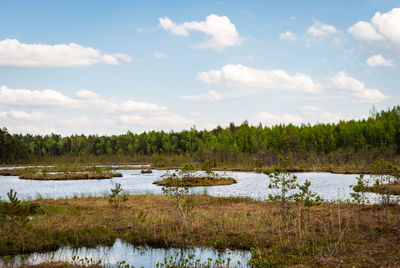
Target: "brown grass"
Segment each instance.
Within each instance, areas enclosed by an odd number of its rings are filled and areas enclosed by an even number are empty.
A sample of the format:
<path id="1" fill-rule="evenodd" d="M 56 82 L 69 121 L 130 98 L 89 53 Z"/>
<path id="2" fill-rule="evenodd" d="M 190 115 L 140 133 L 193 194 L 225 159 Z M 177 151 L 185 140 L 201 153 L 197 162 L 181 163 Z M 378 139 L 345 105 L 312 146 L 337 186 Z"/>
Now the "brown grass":
<path id="1" fill-rule="evenodd" d="M 99 265 L 87 265 L 73 264 L 66 262 L 47 262 L 39 264 L 36 265 L 24 264 L 18 267 L 21 268 L 44 268 L 48 267 L 53 268 L 89 268 L 100 268 L 103 266 Z"/>
<path id="2" fill-rule="evenodd" d="M 389 207 L 387 220 L 384 211 L 379 205 L 368 206 L 362 209 L 350 204 L 323 204 L 318 207 L 312 207 L 309 211 L 300 206 L 292 206 L 286 216 L 279 214 L 279 205 L 272 202 L 262 202 L 241 198 L 219 198 L 202 195 L 186 197 L 193 206 L 186 208 L 187 223 L 183 224 L 172 198 L 167 196 L 139 195 L 141 196 L 129 196 L 129 200 L 117 207 L 109 203 L 107 198 L 97 198 L 50 200 L 37 200 L 41 209 L 26 226 L 15 225 L 11 228 L 6 220 L 0 226 L 0 255 L 54 250 L 62 246 L 85 246 L 112 245 L 117 237 L 136 245 L 147 245 L 159 247 L 206 246 L 218 248 L 229 248 L 242 249 L 259 248 L 263 255 L 273 259 L 282 264 L 301 264 L 317 266 L 400 266 L 400 207 Z"/>
<path id="3" fill-rule="evenodd" d="M 122 173 L 108 172 L 102 172 L 98 173 L 69 173 L 47 174 L 27 174 L 21 175 L 20 174 L 19 179 L 31 180 L 91 180 L 106 179 L 110 179 L 114 177 L 122 177 Z"/>
<path id="4" fill-rule="evenodd" d="M 400 183 L 388 183 L 390 184 L 385 184 L 377 185 L 369 187 L 365 187 L 364 191 L 365 190 L 367 192 L 371 192 L 380 194 L 399 195 L 400 195 Z"/>

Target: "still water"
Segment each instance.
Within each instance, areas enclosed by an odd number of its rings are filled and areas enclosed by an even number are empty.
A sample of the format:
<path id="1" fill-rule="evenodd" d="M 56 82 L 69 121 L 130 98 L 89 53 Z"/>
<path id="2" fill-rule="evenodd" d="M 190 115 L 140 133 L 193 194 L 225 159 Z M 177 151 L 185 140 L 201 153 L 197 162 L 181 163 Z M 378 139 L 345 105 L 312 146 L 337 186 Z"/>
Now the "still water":
<path id="1" fill-rule="evenodd" d="M 113 187 L 113 183 L 120 183 L 123 189 L 130 194 L 162 194 L 162 187 L 153 184 L 153 182 L 160 179 L 167 171 L 163 170 L 155 170 L 150 174 L 141 174 L 141 170 L 119 170 L 123 177 L 101 180 L 52 181 L 19 180 L 17 176 L 0 176 L 0 199 L 6 199 L 6 194 L 11 188 L 18 193 L 18 197 L 22 199 L 34 199 L 39 197 L 48 198 L 56 198 L 90 196 L 102 196 L 108 194 Z M 214 196 L 232 196 L 249 197 L 262 200 L 267 198 L 269 194 L 274 193 L 274 189 L 268 189 L 269 179 L 267 175 L 261 173 L 249 172 L 218 172 L 236 179 L 237 183 L 232 185 L 222 186 L 194 187 L 190 189 L 190 193 L 204 193 Z M 356 179 L 357 175 L 351 174 L 343 174 L 317 173 L 311 172 L 309 173 L 296 173 L 298 179 L 298 183 L 303 183 L 307 178 L 311 183 L 311 190 L 315 191 L 323 198 L 330 201 L 339 200 L 345 200 L 350 198 L 350 185 L 356 184 Z"/>
<path id="2" fill-rule="evenodd" d="M 251 255 L 248 251 L 230 250 L 218 251 L 212 248 L 200 247 L 189 249 L 179 249 L 175 248 L 165 249 L 159 249 L 147 247 L 136 247 L 117 239 L 112 247 L 107 247 L 101 246 L 94 248 L 79 248 L 75 249 L 68 247 L 61 248 L 54 252 L 40 253 L 34 253 L 29 255 L 23 259 L 17 256 L 5 262 L 0 259 L 0 267 L 6 266 L 13 267 L 19 267 L 22 263 L 37 264 L 52 261 L 60 261 L 73 262 L 73 256 L 78 256 L 82 258 L 86 257 L 95 261 L 101 261 L 101 264 L 107 267 L 118 267 L 118 262 L 125 261 L 126 263 L 135 267 L 156 267 L 157 263 L 164 263 L 165 257 L 169 260 L 172 255 L 174 262 L 178 263 L 191 255 L 193 261 L 199 260 L 199 263 L 203 264 L 208 262 L 210 258 L 211 265 L 215 264 L 215 261 L 223 261 L 227 262 L 229 257 L 231 267 L 246 267 Z"/>

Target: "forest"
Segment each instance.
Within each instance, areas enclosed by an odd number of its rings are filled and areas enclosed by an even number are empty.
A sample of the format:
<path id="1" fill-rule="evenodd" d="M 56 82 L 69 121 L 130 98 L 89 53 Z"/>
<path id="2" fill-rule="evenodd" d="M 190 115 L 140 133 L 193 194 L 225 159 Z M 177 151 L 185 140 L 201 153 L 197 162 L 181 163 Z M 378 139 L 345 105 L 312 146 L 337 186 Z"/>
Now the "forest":
<path id="1" fill-rule="evenodd" d="M 190 129 L 177 132 L 152 131 L 135 134 L 130 131 L 122 135 L 103 136 L 95 135 L 74 135 L 63 137 L 57 134 L 46 135 L 10 134 L 6 127 L 0 129 L 0 164 L 16 164 L 46 162 L 51 162 L 56 159 L 62 161 L 87 161 L 91 159 L 100 162 L 142 162 L 146 161 L 156 165 L 171 165 L 175 159 L 183 159 L 195 162 L 211 161 L 216 167 L 221 165 L 262 167 L 274 165 L 279 162 L 279 156 L 283 154 L 295 165 L 317 166 L 322 165 L 344 165 L 349 164 L 364 166 L 379 158 L 383 158 L 394 163 L 399 162 L 400 144 L 400 106 L 396 106 L 379 112 L 371 110 L 369 118 L 360 120 L 342 121 L 332 124 L 318 123 L 313 125 L 309 124 L 303 124 L 299 126 L 282 124 L 269 127 L 261 125 L 253 126 L 246 121 L 239 125 L 231 123 L 225 128 L 219 126 L 211 130 L 197 130 L 194 126 Z"/>

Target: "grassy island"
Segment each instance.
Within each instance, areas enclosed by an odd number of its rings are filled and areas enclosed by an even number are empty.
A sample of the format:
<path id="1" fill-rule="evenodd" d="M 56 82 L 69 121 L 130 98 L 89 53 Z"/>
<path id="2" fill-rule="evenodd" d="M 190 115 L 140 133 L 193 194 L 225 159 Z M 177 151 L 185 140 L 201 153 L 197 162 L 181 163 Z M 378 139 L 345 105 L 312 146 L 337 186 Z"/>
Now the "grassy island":
<path id="1" fill-rule="evenodd" d="M 152 184 L 155 184 L 161 186 L 168 186 L 166 187 L 173 186 L 189 187 L 202 186 L 211 186 L 230 185 L 238 182 L 232 178 L 226 177 L 225 177 L 218 178 L 210 177 L 205 176 L 207 177 L 184 177 L 177 179 L 170 177 L 167 178 L 162 180 L 156 181 Z"/>
<path id="2" fill-rule="evenodd" d="M 19 179 L 31 180 L 87 180 L 106 179 L 110 179 L 114 177 L 122 177 L 121 173 L 110 172 L 90 173 L 85 173 L 79 172 L 77 173 L 69 173 L 47 174 L 27 174 L 21 175 L 20 174 Z"/>
<path id="3" fill-rule="evenodd" d="M 371 186 L 365 186 L 362 190 L 362 192 L 368 192 L 380 194 L 393 195 L 400 195 L 400 183 L 398 183 L 394 182 L 394 183 L 383 184 Z"/>
<path id="4" fill-rule="evenodd" d="M 115 167 L 107 167 L 85 166 L 75 166 L 66 165 L 62 166 L 53 166 L 31 167 L 20 168 L 6 169 L 0 170 L 0 176 L 19 176 L 20 179 L 33 180 L 80 180 L 103 179 L 109 179 L 115 177 L 122 177 L 121 173 L 114 172 Z M 120 169 L 129 169 L 125 165 L 117 168 Z"/>

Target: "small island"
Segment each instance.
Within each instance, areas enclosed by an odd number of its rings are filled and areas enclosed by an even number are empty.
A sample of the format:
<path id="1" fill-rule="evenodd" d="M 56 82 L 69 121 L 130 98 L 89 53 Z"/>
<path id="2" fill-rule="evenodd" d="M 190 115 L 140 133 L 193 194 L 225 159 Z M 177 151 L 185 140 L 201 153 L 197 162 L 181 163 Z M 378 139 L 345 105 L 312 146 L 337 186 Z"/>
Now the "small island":
<path id="1" fill-rule="evenodd" d="M 95 173 L 83 172 L 79 172 L 77 173 L 68 173 L 46 174 L 37 174 L 39 173 L 24 174 L 19 176 L 19 179 L 30 180 L 93 180 L 106 179 L 110 179 L 114 177 L 122 177 L 122 173 L 108 172 L 99 172 Z"/>
<path id="2" fill-rule="evenodd" d="M 177 178 L 169 177 L 165 179 L 160 180 L 153 183 L 154 184 L 161 186 L 165 186 L 169 187 L 172 186 L 193 187 L 200 186 L 213 186 L 230 185 L 238 182 L 232 178 L 226 177 L 217 178 L 213 177 L 204 176 L 204 177 L 189 176 L 187 177 Z"/>
<path id="3" fill-rule="evenodd" d="M 390 182 L 392 183 L 374 185 L 372 186 L 366 186 L 359 192 L 369 192 L 378 194 L 395 195 L 400 195 L 400 183 L 396 182 Z"/>
<path id="4" fill-rule="evenodd" d="M 0 176 L 17 176 L 21 179 L 26 180 L 89 180 L 110 179 L 114 177 L 122 177 L 122 174 L 113 171 L 113 167 L 80 166 L 79 166 L 63 165 L 65 166 L 51 166 L 33 167 L 17 168 L 4 170 L 0 170 Z"/>
<path id="5" fill-rule="evenodd" d="M 234 179 L 229 177 L 224 176 L 213 171 L 212 168 L 211 162 L 205 161 L 202 166 L 200 172 L 196 172 L 194 167 L 190 164 L 185 164 L 184 167 L 171 174 L 169 173 L 165 174 L 163 179 L 153 182 L 153 184 L 166 187 L 185 187 L 208 186 L 215 186 L 230 185 L 238 182 Z"/>

